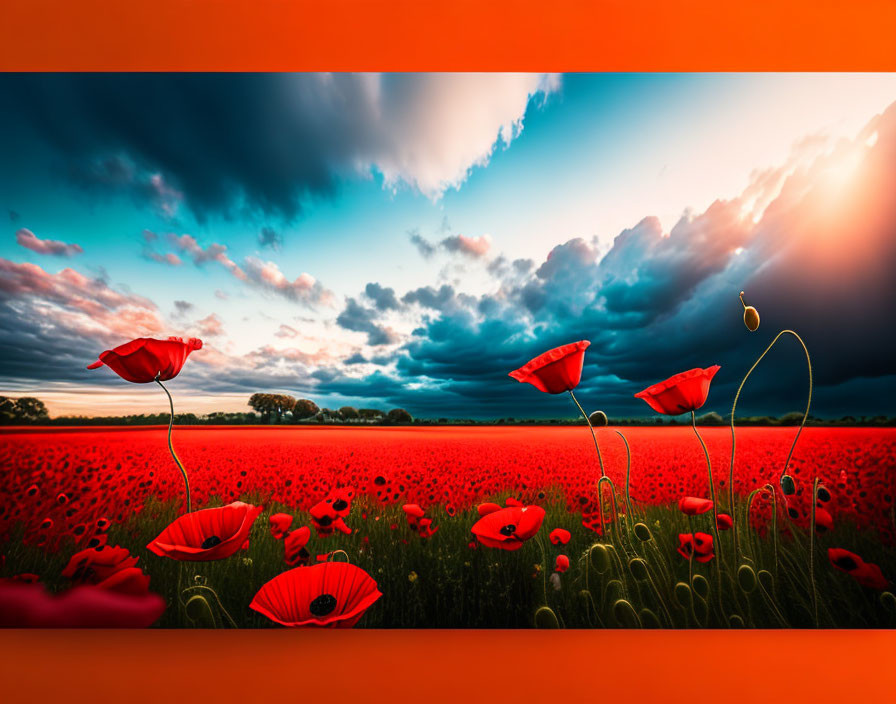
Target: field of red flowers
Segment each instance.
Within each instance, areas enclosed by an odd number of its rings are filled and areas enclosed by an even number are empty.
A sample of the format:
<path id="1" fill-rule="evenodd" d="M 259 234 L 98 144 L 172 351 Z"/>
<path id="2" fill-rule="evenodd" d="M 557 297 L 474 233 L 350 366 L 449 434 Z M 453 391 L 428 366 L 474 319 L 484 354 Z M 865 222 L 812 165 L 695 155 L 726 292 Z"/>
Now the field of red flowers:
<path id="1" fill-rule="evenodd" d="M 175 437 L 178 453 L 189 471 L 194 508 L 202 508 L 213 497 L 223 504 L 245 497 L 306 511 L 335 489 L 345 486 L 385 504 L 417 503 L 425 509 L 438 505 L 461 512 L 492 496 L 509 493 L 527 504 L 559 499 L 575 514 L 592 502 L 599 470 L 587 429 L 579 427 L 278 428 L 181 428 Z M 0 433 L 0 538 L 6 538 L 14 525 L 23 525 L 25 540 L 55 547 L 64 536 L 79 544 L 90 538 L 97 521 L 120 522 L 141 511 L 148 497 L 183 502 L 183 483 L 166 447 L 165 428 L 13 430 Z M 815 475 L 833 492 L 828 510 L 838 519 L 876 530 L 884 542 L 893 543 L 892 509 L 896 492 L 896 429 L 811 428 L 804 430 L 788 470 L 797 479 L 797 496 L 808 496 Z M 689 427 L 633 427 L 623 429 L 631 447 L 630 496 L 638 504 L 669 505 L 683 496 L 707 496 L 707 477 L 703 454 Z M 740 428 L 734 477 L 736 493 L 744 495 L 768 482 L 775 484 L 794 435 L 794 428 Z M 718 487 L 724 495 L 732 447 L 728 428 L 703 428 Z M 597 431 L 607 472 L 620 492 L 625 482 L 625 447 L 611 427 Z M 807 516 L 808 500 L 794 503 Z"/>
<path id="2" fill-rule="evenodd" d="M 11 429 L 0 433 L 0 583 L 6 583 L 6 606 L 0 617 L 16 622 L 16 599 L 26 599 L 21 608 L 58 609 L 65 625 L 78 625 L 79 613 L 95 624 L 117 625 L 125 608 L 126 623 L 175 627 L 297 625 L 337 607 L 339 625 L 393 627 L 648 626 L 886 626 L 896 622 L 896 601 L 887 589 L 895 569 L 893 508 L 896 429 L 805 428 L 787 471 L 797 488 L 785 498 L 778 483 L 796 428 L 738 428 L 735 474 L 737 541 L 731 527 L 727 480 L 732 446 L 729 428 L 701 428 L 713 467 L 720 533 L 712 527 L 705 457 L 691 427 L 596 427 L 606 473 L 615 486 L 618 521 L 606 494 L 602 527 L 596 499 L 600 467 L 587 427 L 294 427 L 178 428 L 175 445 L 189 476 L 194 514 L 185 515 L 184 482 L 166 447 L 167 428 Z M 813 481 L 819 481 L 815 534 L 811 529 Z M 631 462 L 626 486 L 628 454 L 618 429 L 629 442 Z M 748 495 L 764 486 L 774 487 L 775 503 L 768 492 Z M 44 587 L 61 594 L 45 602 Z M 38 579 L 43 585 L 14 586 Z"/>

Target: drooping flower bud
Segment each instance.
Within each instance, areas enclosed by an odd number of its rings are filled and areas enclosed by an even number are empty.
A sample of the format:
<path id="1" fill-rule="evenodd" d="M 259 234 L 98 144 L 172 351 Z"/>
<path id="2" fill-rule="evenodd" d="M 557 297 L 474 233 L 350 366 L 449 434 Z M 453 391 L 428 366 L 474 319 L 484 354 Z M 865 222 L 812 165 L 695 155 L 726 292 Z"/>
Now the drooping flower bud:
<path id="1" fill-rule="evenodd" d="M 606 414 L 602 411 L 596 411 L 591 413 L 589 417 L 589 421 L 593 427 L 604 427 L 608 425 L 608 418 Z"/>
<path id="2" fill-rule="evenodd" d="M 752 332 L 756 331 L 758 329 L 760 322 L 760 318 L 758 312 L 755 307 L 746 305 L 743 299 L 744 293 L 742 290 L 740 293 L 740 298 L 741 302 L 744 307 L 744 323 L 748 330 Z"/>

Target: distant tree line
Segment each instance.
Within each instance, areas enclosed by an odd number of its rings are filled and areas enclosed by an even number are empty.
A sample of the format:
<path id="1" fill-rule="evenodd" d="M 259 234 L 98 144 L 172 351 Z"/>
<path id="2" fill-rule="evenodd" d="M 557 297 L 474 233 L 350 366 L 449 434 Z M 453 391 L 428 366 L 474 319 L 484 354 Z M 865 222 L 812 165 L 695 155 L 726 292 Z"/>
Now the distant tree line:
<path id="1" fill-rule="evenodd" d="M 42 424 L 49 420 L 49 414 L 43 402 L 33 397 L 22 397 L 15 399 L 0 395 L 0 425 Z"/>
<path id="2" fill-rule="evenodd" d="M 443 417 L 426 419 L 415 418 L 405 409 L 395 408 L 386 412 L 379 409 L 344 406 L 337 409 L 321 408 L 312 400 L 295 398 L 284 394 L 254 393 L 248 400 L 251 412 L 214 412 L 202 415 L 183 413 L 175 414 L 175 423 L 182 425 L 329 424 L 350 425 L 485 425 L 549 425 L 562 426 L 585 425 L 583 418 L 546 419 L 507 417 L 485 420 Z M 33 397 L 11 398 L 0 396 L 0 425 L 95 425 L 159 425 L 168 423 L 168 413 L 136 414 L 121 416 L 61 416 L 50 418 L 44 403 Z M 809 415 L 806 426 L 851 426 L 896 427 L 896 417 L 882 416 L 844 416 L 838 419 L 824 419 Z M 738 426 L 796 426 L 802 419 L 802 413 L 792 412 L 779 416 L 738 416 L 736 420 Z M 658 416 L 654 418 L 610 418 L 610 425 L 623 426 L 690 425 L 689 416 L 671 417 Z M 697 417 L 697 424 L 705 426 L 726 426 L 730 419 L 713 411 Z"/>

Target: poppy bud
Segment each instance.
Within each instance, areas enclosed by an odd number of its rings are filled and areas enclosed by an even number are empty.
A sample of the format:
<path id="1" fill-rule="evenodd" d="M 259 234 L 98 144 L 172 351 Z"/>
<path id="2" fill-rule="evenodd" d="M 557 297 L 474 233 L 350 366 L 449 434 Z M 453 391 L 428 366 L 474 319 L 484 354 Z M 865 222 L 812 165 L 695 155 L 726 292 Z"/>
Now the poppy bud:
<path id="1" fill-rule="evenodd" d="M 616 621 L 621 627 L 636 628 L 640 628 L 642 624 L 631 603 L 624 599 L 618 599 L 613 606 L 613 614 Z"/>
<path id="2" fill-rule="evenodd" d="M 651 610 L 645 607 L 639 613 L 639 617 L 644 628 L 660 628 L 662 625 L 657 615 Z"/>
<path id="3" fill-rule="evenodd" d="M 744 564 L 738 568 L 737 575 L 738 584 L 744 593 L 750 593 L 756 589 L 757 583 L 757 577 L 755 572 L 751 566 Z"/>
<path id="4" fill-rule="evenodd" d="M 679 582 L 675 584 L 674 595 L 677 602 L 682 608 L 688 608 L 691 601 L 691 589 L 686 582 Z"/>
<path id="5" fill-rule="evenodd" d="M 737 614 L 731 614 L 728 618 L 729 626 L 735 628 L 743 628 L 745 624 L 742 618 Z"/>
<path id="6" fill-rule="evenodd" d="M 549 629 L 560 629 L 559 622 L 553 610 L 546 606 L 542 606 L 535 612 L 534 623 L 536 628 Z"/>
<path id="7" fill-rule="evenodd" d="M 624 596 L 624 588 L 622 582 L 619 580 L 614 579 L 607 582 L 606 595 L 606 600 L 611 601 L 615 599 L 622 599 Z"/>
<path id="8" fill-rule="evenodd" d="M 186 603 L 184 607 L 188 618 L 195 626 L 202 628 L 216 628 L 217 626 L 214 615 L 208 602 L 203 595 L 193 595 Z"/>
<path id="9" fill-rule="evenodd" d="M 882 605 L 887 609 L 892 612 L 896 613 L 896 597 L 893 593 L 888 591 L 885 591 L 880 594 L 880 600 Z"/>
<path id="10" fill-rule="evenodd" d="M 589 415 L 589 420 L 590 424 L 594 427 L 604 427 L 608 425 L 608 418 L 606 414 L 602 411 L 596 411 Z"/>
<path id="11" fill-rule="evenodd" d="M 771 593 L 773 589 L 774 579 L 771 573 L 766 570 L 759 570 L 757 574 L 759 583 L 767 593 Z"/>
<path id="12" fill-rule="evenodd" d="M 589 551 L 589 557 L 591 565 L 598 573 L 602 574 L 606 572 L 610 569 L 611 563 L 610 554 L 604 545 L 596 542 Z"/>
<path id="13" fill-rule="evenodd" d="M 701 597 L 706 598 L 709 592 L 709 583 L 703 575 L 696 574 L 693 578 L 692 582 L 694 591 Z"/>
<path id="14" fill-rule="evenodd" d="M 789 475 L 786 474 L 781 477 L 780 482 L 781 488 L 783 493 L 788 496 L 795 494 L 796 490 L 794 479 Z"/>
<path id="15" fill-rule="evenodd" d="M 758 312 L 754 306 L 746 306 L 743 300 L 744 292 L 740 291 L 740 298 L 741 302 L 744 307 L 744 323 L 748 330 L 752 332 L 756 331 L 758 329 L 760 322 L 760 318 Z"/>
<path id="16" fill-rule="evenodd" d="M 648 541 L 652 539 L 652 535 L 650 530 L 646 524 L 640 522 L 633 525 L 633 530 L 637 538 L 643 542 Z"/>
<path id="17" fill-rule="evenodd" d="M 630 570 L 635 579 L 639 581 L 645 581 L 650 578 L 646 562 L 641 558 L 632 558 L 628 564 Z"/>

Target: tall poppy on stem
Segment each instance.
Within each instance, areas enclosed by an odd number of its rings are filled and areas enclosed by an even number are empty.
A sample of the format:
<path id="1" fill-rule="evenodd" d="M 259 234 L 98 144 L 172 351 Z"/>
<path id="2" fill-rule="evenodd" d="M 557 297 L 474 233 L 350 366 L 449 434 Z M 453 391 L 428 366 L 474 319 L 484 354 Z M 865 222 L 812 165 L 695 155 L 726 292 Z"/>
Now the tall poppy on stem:
<path id="1" fill-rule="evenodd" d="M 705 405 L 711 382 L 721 366 L 715 365 L 705 369 L 696 368 L 675 375 L 636 394 L 635 397 L 644 400 L 653 410 L 666 415 L 677 415 L 690 412 L 692 419 L 692 427 L 703 450 L 707 465 L 708 479 L 712 503 L 713 519 L 712 529 L 721 560 L 721 548 L 718 537 L 718 519 L 711 463 L 707 448 L 697 428 L 695 411 Z"/>
<path id="2" fill-rule="evenodd" d="M 615 489 L 605 472 L 601 453 L 592 420 L 575 397 L 573 390 L 580 383 L 585 351 L 591 344 L 587 339 L 552 349 L 534 358 L 522 367 L 509 373 L 511 377 L 522 383 L 529 383 L 542 392 L 553 394 L 568 393 L 585 420 L 591 433 L 599 463 L 601 478 L 610 484 L 615 499 Z M 601 521 L 603 525 L 603 498 L 601 494 L 601 481 L 598 485 L 598 503 Z"/>
<path id="3" fill-rule="evenodd" d="M 785 494 L 794 493 L 793 480 L 787 473 L 794 449 L 808 416 L 810 410 L 813 390 L 813 375 L 810 355 L 802 338 L 793 330 L 785 329 L 778 333 L 769 345 L 756 360 L 743 378 L 734 397 L 730 421 L 731 441 L 732 449 L 729 470 L 729 502 L 732 518 L 735 519 L 734 487 L 734 469 L 736 445 L 735 426 L 735 413 L 740 394 L 747 380 L 762 360 L 782 336 L 789 335 L 795 338 L 800 345 L 806 357 L 808 374 L 808 393 L 806 409 L 787 456 L 780 476 L 779 481 Z M 759 322 L 759 314 L 753 306 L 747 307 L 743 299 L 744 292 L 740 291 L 740 300 L 744 308 L 744 320 L 745 324 L 751 332 L 758 328 Z M 732 532 L 736 553 L 738 548 L 736 519 Z"/>
<path id="4" fill-rule="evenodd" d="M 202 348 L 202 341 L 196 338 L 189 338 L 186 342 L 180 337 L 169 337 L 166 341 L 150 338 L 139 338 L 101 353 L 97 361 L 89 365 L 87 369 L 94 369 L 106 365 L 122 378 L 133 383 L 145 383 L 156 382 L 165 392 L 169 401 L 170 413 L 168 431 L 168 448 L 183 477 L 186 495 L 186 513 L 191 513 L 191 502 L 188 476 L 182 463 L 174 450 L 171 438 L 174 414 L 173 401 L 170 393 L 162 382 L 172 379 L 178 375 L 191 352 Z"/>
<path id="5" fill-rule="evenodd" d="M 591 431 L 597 453 L 601 471 L 601 476 L 605 476 L 601 454 L 591 421 L 572 391 L 580 383 L 585 351 L 590 344 L 589 340 L 582 340 L 577 342 L 561 346 L 548 351 L 534 358 L 522 367 L 509 373 L 511 377 L 522 383 L 529 383 L 542 392 L 553 394 L 568 393 L 586 421 Z"/>

